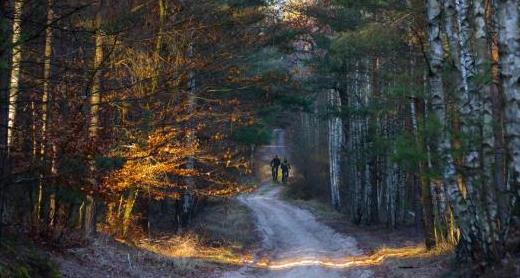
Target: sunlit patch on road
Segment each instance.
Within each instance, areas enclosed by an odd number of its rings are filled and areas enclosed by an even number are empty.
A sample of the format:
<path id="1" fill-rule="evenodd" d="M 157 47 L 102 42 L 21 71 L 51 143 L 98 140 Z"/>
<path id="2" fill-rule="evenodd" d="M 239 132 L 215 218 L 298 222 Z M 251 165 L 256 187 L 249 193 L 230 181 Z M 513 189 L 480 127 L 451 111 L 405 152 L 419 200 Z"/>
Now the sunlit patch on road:
<path id="1" fill-rule="evenodd" d="M 246 266 L 250 268 L 266 269 L 275 271 L 280 270 L 286 270 L 294 268 L 315 266 L 323 268 L 338 269 L 348 269 L 352 268 L 377 266 L 383 264 L 385 260 L 392 259 L 399 259 L 415 257 L 428 256 L 428 254 L 423 246 L 418 246 L 395 248 L 384 248 L 371 255 L 365 256 L 330 257 L 326 256 L 298 256 L 277 260 L 273 260 L 266 257 L 254 259 L 252 255 L 248 254 L 246 255 L 237 253 L 232 250 L 223 248 L 202 248 L 192 239 L 187 239 L 185 237 L 183 242 L 175 240 L 168 243 L 154 244 L 152 243 L 140 244 L 140 247 L 147 250 L 170 258 L 179 259 L 190 259 L 237 266 Z"/>
<path id="2" fill-rule="evenodd" d="M 414 246 L 416 247 L 388 248 L 382 249 L 374 254 L 369 256 L 353 256 L 341 258 L 313 257 L 304 257 L 290 258 L 277 261 L 261 260 L 255 263 L 254 267 L 266 268 L 272 270 L 284 270 L 297 267 L 308 266 L 317 266 L 325 268 L 345 269 L 357 267 L 377 266 L 382 264 L 386 259 L 397 258 L 403 258 L 419 256 L 425 253 L 425 248 L 420 246 Z"/>

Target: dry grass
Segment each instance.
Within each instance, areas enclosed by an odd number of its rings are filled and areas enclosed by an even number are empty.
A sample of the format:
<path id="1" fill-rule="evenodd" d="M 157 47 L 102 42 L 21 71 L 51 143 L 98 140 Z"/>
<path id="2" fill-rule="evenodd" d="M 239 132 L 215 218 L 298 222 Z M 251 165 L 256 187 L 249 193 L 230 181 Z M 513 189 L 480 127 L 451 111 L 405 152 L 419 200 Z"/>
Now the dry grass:
<path id="1" fill-rule="evenodd" d="M 286 197 L 287 201 L 288 201 L 292 204 L 305 209 L 309 211 L 314 215 L 320 220 L 325 221 L 330 220 L 345 219 L 346 216 L 335 210 L 329 205 L 325 203 L 315 199 L 307 200 L 296 200 L 290 199 Z"/>
<path id="2" fill-rule="evenodd" d="M 175 236 L 168 238 L 164 238 L 152 241 L 144 240 L 141 241 L 136 245 L 140 248 L 171 259 L 178 268 L 192 268 L 196 266 L 212 263 L 230 265 L 242 265 L 249 257 L 236 252 L 232 248 L 226 247 L 210 247 L 206 246 L 201 242 L 200 237 L 194 234 L 187 234 L 179 236 Z"/>
<path id="3" fill-rule="evenodd" d="M 187 270 L 207 267 L 212 268 L 220 267 L 225 268 L 240 266 L 252 260 L 251 250 L 255 248 L 258 237 L 254 220 L 249 209 L 237 200 L 224 198 L 209 200 L 203 211 L 200 212 L 191 225 L 193 228 L 181 235 L 169 235 L 151 241 L 147 240 L 141 240 L 134 244 L 139 248 L 158 255 L 163 258 L 168 260 L 178 269 L 183 269 Z"/>
<path id="4" fill-rule="evenodd" d="M 163 239 L 147 243 L 146 241 L 135 243 L 131 243 L 120 241 L 116 241 L 107 236 L 100 236 L 88 246 L 81 248 L 68 249 L 62 254 L 56 254 L 55 259 L 60 267 L 62 277 L 86 277 L 90 278 L 103 277 L 209 277 L 217 266 L 213 262 L 197 259 L 191 256 L 178 256 L 181 254 L 186 254 L 187 250 L 191 249 L 189 240 L 184 240 L 179 237 L 174 240 L 169 240 Z M 183 251 L 179 253 L 172 252 L 177 248 Z"/>
<path id="5" fill-rule="evenodd" d="M 255 224 L 249 210 L 238 201 L 222 199 L 218 201 L 210 201 L 204 210 L 200 212 L 191 225 L 192 229 L 178 235 L 171 233 L 164 234 L 151 240 L 145 239 L 139 232 L 131 235 L 141 235 L 140 239 L 135 239 L 131 242 L 120 240 L 115 240 L 108 236 L 101 236 L 89 245 L 81 248 L 66 249 L 65 254 L 58 254 L 57 260 L 64 277 L 124 277 L 210 277 L 220 269 L 226 269 L 235 268 L 250 261 L 251 257 L 247 252 L 253 248 L 256 238 Z"/>
<path id="6" fill-rule="evenodd" d="M 424 248 L 412 256 L 408 256 L 397 258 L 390 258 L 384 262 L 385 272 L 387 277 L 404 278 L 427 277 L 443 277 L 448 269 L 453 257 L 453 251 L 452 247 L 442 246 L 429 251 Z"/>
<path id="7" fill-rule="evenodd" d="M 205 245 L 217 247 L 227 247 L 232 249 L 237 252 L 245 252 L 256 248 L 259 236 L 256 230 L 255 220 L 251 211 L 247 207 L 237 200 L 233 199 L 227 199 L 219 202 L 211 201 L 208 204 L 195 220 L 193 224 L 195 233 L 201 235 L 200 239 Z"/>

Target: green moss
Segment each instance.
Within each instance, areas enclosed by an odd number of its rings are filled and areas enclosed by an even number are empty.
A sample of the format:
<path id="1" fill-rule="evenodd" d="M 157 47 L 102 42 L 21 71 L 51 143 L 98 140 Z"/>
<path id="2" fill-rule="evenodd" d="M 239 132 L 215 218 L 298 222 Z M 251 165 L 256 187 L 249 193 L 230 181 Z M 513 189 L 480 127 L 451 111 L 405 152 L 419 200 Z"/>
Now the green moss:
<path id="1" fill-rule="evenodd" d="M 28 269 L 24 266 L 20 266 L 14 270 L 14 277 L 21 278 L 32 278 L 30 277 Z"/>
<path id="2" fill-rule="evenodd" d="M 32 278 L 43 277 L 47 278 L 60 277 L 59 272 L 55 264 L 50 260 L 49 256 L 40 250 L 38 250 L 31 241 L 18 238 L 3 238 L 0 244 L 0 278 L 15 277 L 25 278 L 27 277 Z"/>

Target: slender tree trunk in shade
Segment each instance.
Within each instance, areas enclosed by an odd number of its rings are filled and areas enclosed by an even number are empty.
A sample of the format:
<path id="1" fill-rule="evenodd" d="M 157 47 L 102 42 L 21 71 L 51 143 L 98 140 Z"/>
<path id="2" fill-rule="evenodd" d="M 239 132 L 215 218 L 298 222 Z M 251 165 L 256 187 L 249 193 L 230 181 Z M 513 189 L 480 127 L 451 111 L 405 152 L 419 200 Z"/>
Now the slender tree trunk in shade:
<path id="1" fill-rule="evenodd" d="M 195 184 L 194 178 L 189 175 L 186 179 L 187 189 L 181 194 L 182 212 L 182 223 L 181 227 L 185 227 L 191 220 L 191 215 L 195 197 L 193 191 Z M 193 113 L 196 108 L 196 87 L 197 85 L 194 71 L 190 71 L 188 74 L 187 86 L 188 102 L 188 113 Z M 186 143 L 191 147 L 195 147 L 197 143 L 196 129 L 194 125 L 193 121 L 189 120 L 186 135 Z M 187 158 L 186 167 L 189 170 L 195 170 L 195 159 L 192 155 Z M 190 59 L 194 58 L 194 46 L 192 42 L 190 42 L 187 51 L 186 56 Z M 191 38 L 195 33 L 191 33 Z"/>
<path id="2" fill-rule="evenodd" d="M 151 95 L 154 95 L 156 93 L 159 81 L 159 77 L 161 73 L 160 67 L 163 42 L 164 32 L 164 27 L 167 15 L 167 11 L 166 0 L 158 0 L 159 12 L 159 28 L 156 40 L 155 50 L 156 66 L 155 72 L 153 74 L 151 82 L 152 82 L 151 87 Z"/>
<path id="3" fill-rule="evenodd" d="M 51 64 L 52 54 L 53 30 L 51 25 L 54 19 L 53 7 L 54 3 L 53 0 L 47 0 L 47 15 L 45 35 L 44 52 L 43 82 L 42 95 L 41 112 L 42 122 L 40 134 L 40 169 L 40 177 L 38 189 L 38 196 L 35 213 L 38 220 L 41 218 L 41 207 L 42 207 L 44 184 L 43 180 L 47 169 L 46 160 L 48 142 L 47 144 L 48 132 L 50 104 L 49 99 L 51 76 Z"/>
<path id="4" fill-rule="evenodd" d="M 370 164 L 372 169 L 371 177 L 368 184 L 367 208 L 369 212 L 369 216 L 368 223 L 377 223 L 379 218 L 377 193 L 380 177 L 380 172 L 379 165 L 380 155 L 377 153 L 371 155 L 371 159 Z M 372 99 L 372 103 L 376 108 L 376 112 L 379 108 L 380 98 L 381 94 L 380 93 L 380 58 L 374 55 L 370 60 L 370 91 L 371 89 L 370 95 Z M 373 143 L 379 135 L 381 129 L 380 126 L 381 121 L 380 117 L 377 113 L 370 119 L 368 136 L 372 137 L 371 139 Z"/>
<path id="5" fill-rule="evenodd" d="M 10 50 L 10 43 L 11 33 L 8 27 L 9 26 L 9 22 L 7 18 L 8 2 L 7 0 L 0 5 L 0 26 L 2 26 L 0 36 L 5 39 L 0 42 L 0 115 L 0 159 L 2 159 L 1 163 L 3 163 L 4 159 L 7 154 L 7 137 L 8 115 L 9 107 L 8 103 L 9 99 L 9 94 L 10 58 L 11 51 Z M 2 174 L 1 178 L 3 178 L 3 174 L 4 167 L 0 167 L 0 174 Z"/>
<path id="6" fill-rule="evenodd" d="M 0 36 L 6 40 L 0 41 L 0 241 L 2 237 L 3 225 L 2 221 L 4 213 L 4 200 L 8 174 L 9 171 L 7 145 L 9 101 L 9 94 L 10 56 L 11 52 L 9 42 L 11 37 L 11 33 L 8 27 L 10 25 L 8 19 L 7 19 L 8 1 L 5 1 L 0 4 L 0 26 L 4 26 L 0 30 Z"/>
<path id="7" fill-rule="evenodd" d="M 503 227 L 501 234 L 503 243 L 507 238 L 511 216 L 511 207 L 519 195 L 520 183 L 520 119 L 519 115 L 520 99 L 520 71 L 517 69 L 520 64 L 520 1 L 516 0 L 496 0 L 495 3 L 496 22 L 498 30 L 499 65 L 500 73 L 505 99 L 505 112 L 504 116 L 505 132 L 509 157 L 508 169 L 510 178 L 506 184 L 499 183 L 497 188 L 500 200 L 500 216 Z"/>
<path id="8" fill-rule="evenodd" d="M 79 229 L 83 229 L 84 225 L 85 211 L 85 201 L 82 201 L 81 204 L 78 209 L 78 219 L 76 225 L 77 228 Z"/>
<path id="9" fill-rule="evenodd" d="M 497 222 L 494 223 L 497 230 L 498 241 L 495 247 L 496 251 L 498 257 L 505 252 L 505 242 L 509 228 L 513 197 L 506 182 L 507 170 L 507 148 L 505 140 L 504 119 L 504 94 L 500 78 L 499 57 L 498 24 L 496 4 L 495 0 L 486 0 L 486 23 L 488 27 L 488 44 L 490 47 L 491 74 L 492 80 L 490 87 L 490 92 L 492 104 L 492 117 L 494 122 L 493 129 L 495 146 L 494 169 L 494 182 L 496 193 L 497 219 L 494 219 L 500 224 L 497 228 Z"/>
<path id="10" fill-rule="evenodd" d="M 330 179 L 331 201 L 333 207 L 338 210 L 341 206 L 339 186 L 340 188 L 341 168 L 341 150 L 343 143 L 343 125 L 341 117 L 334 115 L 329 118 L 328 122 L 329 168 Z M 335 114 L 341 110 L 341 102 L 339 92 L 334 89 L 328 90 L 328 96 L 329 106 Z"/>
<path id="11" fill-rule="evenodd" d="M 128 194 L 128 198 L 127 198 L 124 206 L 124 210 L 122 222 L 122 231 L 121 231 L 123 238 L 127 238 L 128 229 L 131 223 L 132 211 L 134 207 L 135 202 L 137 199 L 138 194 L 138 190 L 134 189 L 132 189 Z"/>
<path id="12" fill-rule="evenodd" d="M 434 247 L 436 243 L 435 232 L 434 214 L 433 203 L 430 178 L 425 175 L 427 166 L 427 164 L 423 162 L 418 165 L 419 169 L 419 178 L 420 194 L 422 209 L 422 222 L 425 238 L 425 244 L 428 249 L 430 249 Z M 416 139 L 416 144 L 421 146 L 421 143 L 417 141 L 418 139 L 418 111 L 421 111 L 421 109 L 417 109 L 418 103 L 418 99 L 413 95 L 410 102 L 410 107 L 412 122 L 412 128 L 414 136 Z"/>
<path id="13" fill-rule="evenodd" d="M 495 136 L 495 122 L 493 108 L 494 103 L 493 82 L 486 83 L 481 82 L 477 84 L 478 97 L 480 98 L 482 108 L 479 117 L 481 124 L 482 141 L 481 146 L 482 161 L 481 166 L 482 172 L 481 191 L 482 197 L 477 205 L 482 208 L 483 212 L 479 217 L 483 218 L 483 235 L 482 244 L 488 258 L 494 257 L 498 250 L 497 249 L 499 238 L 498 201 L 495 180 L 496 151 Z M 488 36 L 492 36 L 491 27 L 486 21 L 486 15 L 485 0 L 473 0 L 473 17 L 475 49 L 476 49 L 475 63 L 476 73 L 479 77 L 488 74 L 487 66 L 491 60 L 491 51 Z"/>
<path id="14" fill-rule="evenodd" d="M 100 1 L 96 16 L 96 20 L 95 49 L 93 67 L 94 72 L 90 94 L 89 129 L 89 138 L 95 142 L 98 136 L 99 124 L 99 112 L 101 100 L 101 67 L 104 59 L 103 46 L 103 34 L 101 28 L 101 11 L 103 6 Z M 84 234 L 87 238 L 96 234 L 96 201 L 92 193 L 87 193 L 85 207 L 84 230 Z M 92 188 L 97 188 L 95 158 L 90 156 L 89 163 L 89 178 Z"/>
<path id="15" fill-rule="evenodd" d="M 371 195 L 373 188 L 371 170 L 371 151 L 374 145 L 370 136 L 371 134 L 371 120 L 370 116 L 364 115 L 361 118 L 361 123 L 360 128 L 361 132 L 360 137 L 361 152 L 360 156 L 361 170 L 361 178 L 362 180 L 360 197 L 362 209 L 361 214 L 361 219 L 364 223 L 369 224 L 372 217 L 371 202 Z M 363 79 L 360 95 L 362 99 L 362 108 L 369 107 L 372 93 L 371 62 L 368 58 L 364 58 L 362 64 L 363 70 L 362 81 Z"/>
<path id="16" fill-rule="evenodd" d="M 24 2 L 23 0 L 14 0 L 12 31 L 12 48 L 11 69 L 9 91 L 9 101 L 7 133 L 7 153 L 9 154 L 11 148 L 12 148 L 14 137 L 14 132 L 17 108 L 17 104 L 19 91 L 20 64 L 22 56 L 22 35 L 21 24 L 22 10 Z"/>

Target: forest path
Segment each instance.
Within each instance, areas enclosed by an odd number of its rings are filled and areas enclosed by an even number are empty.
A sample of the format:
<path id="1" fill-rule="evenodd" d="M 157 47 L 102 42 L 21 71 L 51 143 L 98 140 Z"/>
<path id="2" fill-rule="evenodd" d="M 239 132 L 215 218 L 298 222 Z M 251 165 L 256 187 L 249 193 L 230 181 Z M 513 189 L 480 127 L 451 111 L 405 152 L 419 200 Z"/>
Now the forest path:
<path id="1" fill-rule="evenodd" d="M 257 227 L 263 238 L 262 244 L 256 255 L 254 262 L 234 272 L 225 273 L 222 277 L 317 277 L 321 278 L 336 277 L 372 277 L 372 271 L 364 269 L 355 269 L 344 266 L 339 267 L 333 262 L 362 255 L 354 238 L 339 234 L 329 227 L 318 222 L 310 212 L 290 204 L 280 198 L 281 185 L 272 185 L 269 162 L 276 153 L 282 158 L 288 155 L 285 143 L 285 131 L 277 129 L 274 133 L 272 145 L 262 147 L 259 151 L 256 165 L 260 165 L 258 173 L 263 182 L 258 190 L 252 194 L 241 196 L 239 200 L 251 209 L 256 218 Z"/>

